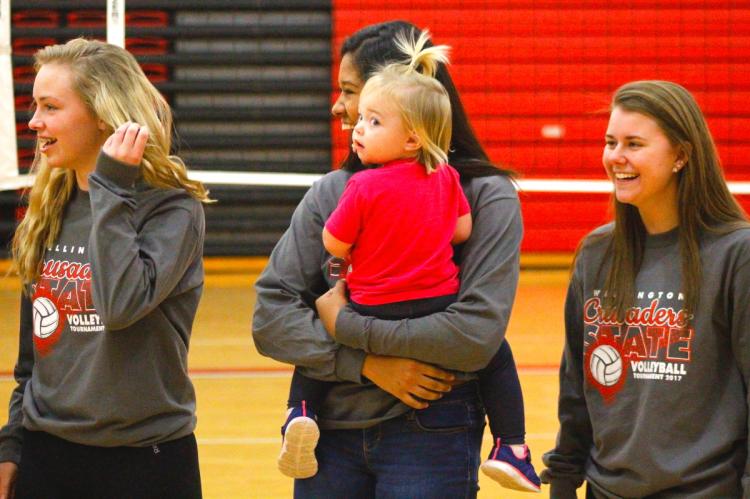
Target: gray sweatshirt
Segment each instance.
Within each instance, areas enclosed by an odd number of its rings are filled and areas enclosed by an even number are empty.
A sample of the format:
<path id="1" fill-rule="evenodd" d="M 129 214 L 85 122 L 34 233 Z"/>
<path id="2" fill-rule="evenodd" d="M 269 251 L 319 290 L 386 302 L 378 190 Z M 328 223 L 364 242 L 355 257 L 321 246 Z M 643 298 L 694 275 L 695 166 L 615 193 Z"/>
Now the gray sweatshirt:
<path id="1" fill-rule="evenodd" d="M 601 311 L 601 291 L 608 266 L 597 276 L 609 238 L 589 238 L 578 257 L 565 304 L 566 344 L 560 372 L 559 431 L 556 447 L 542 457 L 548 468 L 542 476 L 552 484 L 552 498 L 573 498 L 582 480 L 586 479 L 597 497 L 721 498 L 750 497 L 750 479 L 748 464 L 748 383 L 750 379 L 750 229 L 742 229 L 722 235 L 704 234 L 700 247 L 703 275 L 697 309 L 688 326 L 685 319 L 677 228 L 667 233 L 648 237 L 642 267 L 636 278 L 636 302 L 622 327 Z M 611 225 L 597 230 L 606 236 L 611 230 Z"/>
<path id="2" fill-rule="evenodd" d="M 102 154 L 89 181 L 89 192 L 76 190 L 66 208 L 61 232 L 56 243 L 46 250 L 41 278 L 33 284 L 31 297 L 22 296 L 19 357 L 14 371 L 18 385 L 11 396 L 8 424 L 0 430 L 0 461 L 19 461 L 23 427 L 35 431 L 44 431 L 71 442 L 96 446 L 146 446 L 191 434 L 195 426 L 195 393 L 187 372 L 187 353 L 192 324 L 203 287 L 202 253 L 204 234 L 204 216 L 201 204 L 181 189 L 153 189 L 138 179 L 138 169 L 116 161 Z"/>
<path id="3" fill-rule="evenodd" d="M 503 341 L 517 286 L 522 223 L 517 193 L 509 179 L 502 176 L 476 178 L 464 183 L 463 188 L 472 209 L 473 227 L 471 238 L 457 250 L 461 285 L 457 301 L 442 312 L 421 318 L 389 321 L 359 316 L 349 306 L 340 313 L 336 324 L 337 342 L 327 334 L 315 311 L 314 301 L 334 283 L 327 280 L 326 262 L 329 257 L 322 244 L 321 235 L 324 224 L 336 206 L 350 173 L 339 170 L 328 174 L 312 186 L 294 213 L 290 226 L 273 251 L 268 265 L 256 283 L 257 300 L 253 322 L 253 338 L 260 354 L 301 367 L 303 374 L 313 378 L 340 382 L 330 390 L 319 415 L 323 428 L 364 428 L 407 412 L 409 408 L 364 378 L 361 371 L 365 355 L 369 353 L 411 358 L 461 372 L 471 372 L 485 367 Z"/>

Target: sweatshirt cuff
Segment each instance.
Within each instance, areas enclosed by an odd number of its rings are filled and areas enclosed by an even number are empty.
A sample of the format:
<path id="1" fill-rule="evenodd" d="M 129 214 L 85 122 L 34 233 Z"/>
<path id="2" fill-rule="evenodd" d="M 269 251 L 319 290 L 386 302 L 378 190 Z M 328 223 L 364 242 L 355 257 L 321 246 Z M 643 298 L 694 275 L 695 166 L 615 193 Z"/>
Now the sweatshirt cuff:
<path id="1" fill-rule="evenodd" d="M 115 159 L 101 151 L 97 159 L 96 168 L 94 174 L 106 180 L 107 180 L 124 189 L 132 189 L 136 180 L 140 174 L 140 167 L 126 164 Z"/>
<path id="2" fill-rule="evenodd" d="M 576 487 L 573 481 L 562 479 L 556 479 L 551 481 L 550 486 L 550 499 L 577 499 Z"/>
<path id="3" fill-rule="evenodd" d="M 16 464 L 20 464 L 21 452 L 22 443 L 15 440 L 8 439 L 3 442 L 0 446 L 0 462 L 12 462 Z"/>
<path id="4" fill-rule="evenodd" d="M 361 350 L 356 350 L 345 346 L 341 346 L 336 353 L 336 374 L 337 378 L 343 381 L 347 381 L 362 384 L 362 369 L 366 353 Z"/>
<path id="5" fill-rule="evenodd" d="M 583 481 L 566 477 L 562 477 L 550 476 L 549 470 L 543 470 L 540 476 L 542 483 L 550 484 L 550 499 L 577 499 L 577 495 L 576 491 L 581 485 Z"/>
<path id="6" fill-rule="evenodd" d="M 368 342 L 366 333 L 368 329 L 367 324 L 368 319 L 355 312 L 350 306 L 345 306 L 338 314 L 335 325 L 336 331 L 336 341 L 341 344 L 363 351 L 367 351 Z"/>

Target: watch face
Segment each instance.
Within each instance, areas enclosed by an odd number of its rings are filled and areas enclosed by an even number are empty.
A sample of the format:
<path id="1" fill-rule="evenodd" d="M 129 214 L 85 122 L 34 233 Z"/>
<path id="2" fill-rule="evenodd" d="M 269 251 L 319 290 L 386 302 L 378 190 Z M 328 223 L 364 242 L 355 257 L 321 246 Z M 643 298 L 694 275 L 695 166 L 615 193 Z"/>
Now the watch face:
<path id="1" fill-rule="evenodd" d="M 348 273 L 349 269 L 349 262 L 345 259 L 337 257 L 331 257 L 328 261 L 328 274 L 330 278 L 335 279 L 344 279 Z"/>

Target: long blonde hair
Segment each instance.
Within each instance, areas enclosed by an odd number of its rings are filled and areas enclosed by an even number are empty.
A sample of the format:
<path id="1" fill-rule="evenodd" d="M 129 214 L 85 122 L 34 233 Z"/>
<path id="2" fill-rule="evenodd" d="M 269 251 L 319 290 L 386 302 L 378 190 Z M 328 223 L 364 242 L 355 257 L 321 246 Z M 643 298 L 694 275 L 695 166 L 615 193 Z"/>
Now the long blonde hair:
<path id="1" fill-rule="evenodd" d="M 425 166 L 427 173 L 433 172 L 440 164 L 447 163 L 452 131 L 451 103 L 447 91 L 435 77 L 440 64 L 447 64 L 449 47 L 445 45 L 427 46 L 430 39 L 429 32 L 424 29 L 416 40 L 411 33 L 400 32 L 396 37 L 396 45 L 405 57 L 403 61 L 387 65 L 369 78 L 362 89 L 360 98 L 367 93 L 376 92 L 393 99 L 399 110 L 405 127 L 419 136 L 421 147 L 416 158 Z"/>
<path id="2" fill-rule="evenodd" d="M 56 64 L 69 68 L 73 78 L 73 89 L 94 115 L 106 125 L 106 133 L 112 133 L 121 124 L 130 121 L 148 126 L 149 135 L 140 169 L 145 182 L 154 187 L 183 189 L 191 196 L 203 202 L 209 202 L 208 192 L 200 182 L 188 179 L 186 167 L 179 157 L 170 155 L 172 124 L 171 109 L 159 92 L 149 81 L 133 56 L 122 48 L 102 42 L 78 38 L 64 44 L 47 46 L 35 54 L 35 71 L 47 64 Z M 49 167 L 37 144 L 36 154 L 30 170 L 37 176 L 28 196 L 28 206 L 25 216 L 17 228 L 12 244 L 13 267 L 26 285 L 38 278 L 45 249 L 54 243 L 60 232 L 65 207 L 74 191 L 76 180 L 74 170 Z"/>
<path id="3" fill-rule="evenodd" d="M 682 279 L 688 316 L 696 311 L 702 273 L 699 249 L 701 235 L 708 232 L 723 233 L 750 226 L 742 209 L 728 189 L 714 142 L 702 112 L 693 97 L 683 86 L 667 81 L 637 81 L 623 85 L 615 93 L 610 107 L 643 114 L 653 119 L 675 147 L 679 149 L 687 160 L 684 167 L 676 173 L 678 183 L 679 241 L 682 263 Z M 633 306 L 635 293 L 635 278 L 641 266 L 645 245 L 646 231 L 637 207 L 619 202 L 613 195 L 615 221 L 614 232 L 603 237 L 611 237 L 608 250 L 611 262 L 606 278 L 605 309 L 616 312 L 619 319 L 623 320 L 628 309 Z"/>

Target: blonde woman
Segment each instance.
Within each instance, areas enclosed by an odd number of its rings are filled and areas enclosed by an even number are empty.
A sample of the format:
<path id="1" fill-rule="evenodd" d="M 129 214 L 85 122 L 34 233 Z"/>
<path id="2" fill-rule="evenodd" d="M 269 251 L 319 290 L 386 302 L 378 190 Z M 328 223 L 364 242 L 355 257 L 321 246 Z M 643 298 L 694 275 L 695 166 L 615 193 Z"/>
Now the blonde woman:
<path id="1" fill-rule="evenodd" d="M 44 48 L 35 54 L 34 112 L 28 126 L 38 135 L 34 167 L 37 177 L 29 195 L 29 208 L 15 235 L 12 252 L 14 265 L 24 284 L 21 309 L 20 348 L 15 374 L 18 385 L 11 395 L 9 421 L 0 431 L 0 497 L 30 498 L 81 497 L 133 498 L 201 497 L 195 428 L 195 393 L 187 374 L 187 352 L 192 324 L 203 286 L 202 256 L 204 217 L 201 203 L 209 200 L 203 186 L 187 179 L 185 167 L 177 157 L 170 156 L 171 112 L 165 101 L 147 79 L 132 56 L 123 49 L 101 42 L 80 39 Z"/>
<path id="2" fill-rule="evenodd" d="M 544 481 L 551 484 L 551 498 L 576 498 L 576 490 L 586 479 L 589 497 L 729 498 L 750 496 L 750 468 L 748 464 L 748 386 L 750 375 L 750 224 L 725 183 L 715 145 L 699 106 L 685 87 L 666 81 L 638 81 L 621 86 L 613 97 L 603 154 L 603 165 L 614 186 L 614 223 L 601 227 L 585 238 L 578 253 L 566 301 L 566 344 L 560 373 L 559 430 L 556 447 L 545 455 Z"/>

